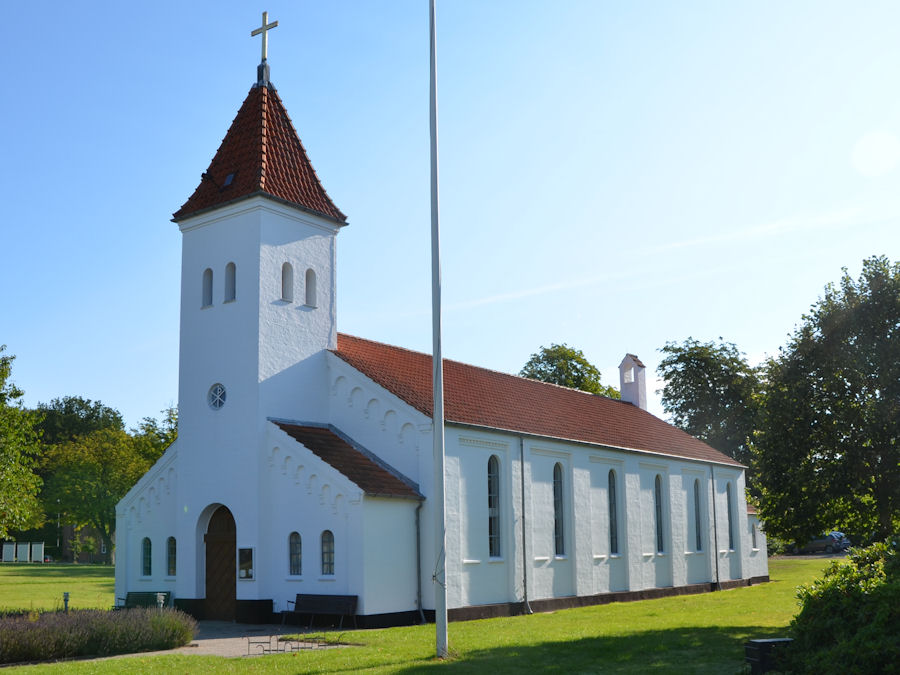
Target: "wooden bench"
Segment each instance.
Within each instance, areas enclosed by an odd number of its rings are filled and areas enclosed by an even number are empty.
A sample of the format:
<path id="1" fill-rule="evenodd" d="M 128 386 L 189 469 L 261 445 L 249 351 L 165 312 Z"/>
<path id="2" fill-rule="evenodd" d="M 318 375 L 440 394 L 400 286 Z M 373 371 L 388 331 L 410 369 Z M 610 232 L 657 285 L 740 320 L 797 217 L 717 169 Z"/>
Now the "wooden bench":
<path id="1" fill-rule="evenodd" d="M 171 606 L 172 598 L 172 594 L 169 590 L 164 592 L 128 592 L 125 598 L 117 598 L 117 603 L 115 609 L 148 608 L 154 608 L 158 607 L 158 595 L 161 593 L 164 597 L 163 607 L 167 607 Z"/>
<path id="2" fill-rule="evenodd" d="M 356 611 L 358 596 L 354 595 L 331 595 L 297 594 L 295 601 L 287 601 L 288 609 L 282 612 L 282 625 L 288 615 L 308 614 L 310 616 L 309 623 L 311 629 L 315 615 L 323 615 L 340 616 L 339 628 L 341 628 L 344 616 L 352 616 L 356 628 Z"/>

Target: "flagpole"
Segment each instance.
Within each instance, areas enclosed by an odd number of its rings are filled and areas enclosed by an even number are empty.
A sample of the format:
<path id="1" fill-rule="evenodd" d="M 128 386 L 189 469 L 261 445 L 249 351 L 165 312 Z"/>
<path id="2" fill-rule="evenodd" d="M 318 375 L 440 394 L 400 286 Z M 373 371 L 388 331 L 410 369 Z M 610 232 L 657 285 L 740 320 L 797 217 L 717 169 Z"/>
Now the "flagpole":
<path id="1" fill-rule="evenodd" d="M 434 505 L 435 509 L 436 554 L 433 580 L 435 595 L 436 652 L 438 658 L 448 657 L 447 595 L 445 565 L 446 559 L 445 546 L 444 437 L 443 378 L 441 340 L 441 282 L 438 191 L 437 99 L 436 70 L 435 0 L 429 0 L 430 36 L 430 144 L 431 166 L 431 234 L 432 268 L 433 396 Z"/>

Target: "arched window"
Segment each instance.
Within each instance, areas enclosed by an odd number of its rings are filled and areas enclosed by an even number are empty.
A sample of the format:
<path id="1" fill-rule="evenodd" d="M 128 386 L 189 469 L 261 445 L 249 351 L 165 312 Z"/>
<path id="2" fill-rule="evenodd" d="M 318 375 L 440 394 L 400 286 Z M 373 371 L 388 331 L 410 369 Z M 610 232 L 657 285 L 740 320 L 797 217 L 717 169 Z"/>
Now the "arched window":
<path id="1" fill-rule="evenodd" d="M 142 541 L 141 575 L 147 577 L 152 575 L 152 547 L 150 538 L 145 537 Z"/>
<path id="2" fill-rule="evenodd" d="M 203 273 L 202 280 L 202 307 L 207 307 L 212 305 L 213 271 L 208 267 Z"/>
<path id="3" fill-rule="evenodd" d="M 699 479 L 695 479 L 693 491 L 694 511 L 695 541 L 695 550 L 698 552 L 702 551 L 701 517 L 701 508 L 700 485 Z"/>
<path id="4" fill-rule="evenodd" d="M 617 496 L 616 491 L 616 474 L 614 470 L 610 470 L 608 476 L 609 527 L 610 549 L 610 554 L 615 555 L 619 553 L 618 540 Z"/>
<path id="5" fill-rule="evenodd" d="M 657 552 L 660 553 L 664 552 L 663 521 L 662 494 L 662 482 L 661 477 L 658 473 L 655 478 L 654 499 L 656 542 Z"/>
<path id="6" fill-rule="evenodd" d="M 563 503 L 563 472 L 561 463 L 555 463 L 553 470 L 553 486 L 554 508 L 554 545 L 555 555 L 561 556 L 565 554 L 564 524 Z"/>
<path id="7" fill-rule="evenodd" d="M 174 537 L 168 537 L 167 542 L 167 576 L 172 577 L 176 576 L 176 541 Z"/>
<path id="8" fill-rule="evenodd" d="M 226 266 L 225 271 L 225 287 L 224 302 L 234 301 L 236 298 L 236 267 L 233 262 L 229 262 Z"/>
<path id="9" fill-rule="evenodd" d="M 305 278 L 305 304 L 310 307 L 317 307 L 316 300 L 317 295 L 316 286 L 316 275 L 313 269 L 306 269 Z"/>
<path id="10" fill-rule="evenodd" d="M 281 299 L 288 302 L 292 302 L 294 297 L 293 290 L 294 286 L 293 277 L 293 267 L 289 262 L 285 262 L 282 266 L 281 275 Z"/>
<path id="11" fill-rule="evenodd" d="M 730 482 L 726 484 L 726 501 L 728 532 L 729 550 L 734 550 L 734 539 L 733 516 L 733 502 L 731 484 Z"/>
<path id="12" fill-rule="evenodd" d="M 501 557 L 500 533 L 499 466 L 499 461 L 496 456 L 492 455 L 489 459 L 487 468 L 488 488 L 488 521 L 489 557 Z"/>
<path id="13" fill-rule="evenodd" d="M 335 563 L 334 538 L 333 533 L 328 530 L 324 530 L 321 536 L 321 559 L 322 575 L 334 575 L 334 561 Z"/>
<path id="14" fill-rule="evenodd" d="M 302 544 L 300 535 L 296 532 L 292 532 L 289 536 L 289 574 L 292 576 L 298 576 L 302 574 Z"/>

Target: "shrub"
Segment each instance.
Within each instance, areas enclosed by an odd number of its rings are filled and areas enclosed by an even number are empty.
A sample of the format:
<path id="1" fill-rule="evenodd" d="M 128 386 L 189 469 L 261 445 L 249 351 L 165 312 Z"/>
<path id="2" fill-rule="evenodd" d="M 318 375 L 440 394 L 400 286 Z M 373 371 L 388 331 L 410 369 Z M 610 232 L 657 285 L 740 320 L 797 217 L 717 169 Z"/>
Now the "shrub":
<path id="1" fill-rule="evenodd" d="M 846 561 L 832 563 L 821 579 L 799 589 L 801 610 L 791 623 L 791 631 L 794 641 L 787 651 L 787 665 L 792 671 L 803 673 L 900 673 L 900 537 L 895 537 L 863 549 L 852 549 Z"/>
<path id="2" fill-rule="evenodd" d="M 137 608 L 117 611 L 89 610 L 76 610 L 68 612 L 26 612 L 0 618 L 0 664 L 90 656 L 104 656 L 145 651 L 169 649 L 187 644 L 193 637 L 196 626 L 194 619 L 178 610 Z"/>

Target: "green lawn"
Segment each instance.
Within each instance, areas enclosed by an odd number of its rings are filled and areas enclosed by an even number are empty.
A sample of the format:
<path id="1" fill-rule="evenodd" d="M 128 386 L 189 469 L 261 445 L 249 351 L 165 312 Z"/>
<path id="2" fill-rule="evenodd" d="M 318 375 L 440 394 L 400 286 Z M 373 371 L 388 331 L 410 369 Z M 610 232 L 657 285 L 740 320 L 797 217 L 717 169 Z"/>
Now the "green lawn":
<path id="1" fill-rule="evenodd" d="M 16 669 L 25 672 L 108 673 L 165 673 L 176 672 L 259 673 L 344 672 L 364 670 L 375 673 L 414 673 L 437 667 L 463 673 L 517 673 L 524 670 L 562 673 L 583 672 L 662 673 L 737 673 L 743 670 L 743 643 L 749 638 L 781 636 L 797 608 L 795 587 L 818 576 L 829 561 L 822 559 L 783 559 L 770 561 L 771 583 L 722 592 L 607 605 L 528 616 L 449 624 L 452 659 L 442 663 L 434 660 L 434 625 L 345 632 L 343 640 L 360 646 L 326 651 L 236 659 L 183 655 L 139 656 L 113 660 L 32 666 Z"/>
<path id="2" fill-rule="evenodd" d="M 15 564 L 0 564 L 0 610 L 24 609 L 52 610 L 63 607 L 63 592 L 70 592 L 69 608 L 111 608 L 114 603 L 114 570 L 113 566 L 27 563 Z"/>

